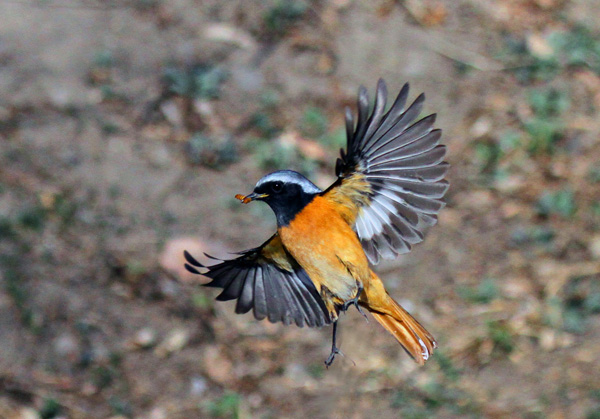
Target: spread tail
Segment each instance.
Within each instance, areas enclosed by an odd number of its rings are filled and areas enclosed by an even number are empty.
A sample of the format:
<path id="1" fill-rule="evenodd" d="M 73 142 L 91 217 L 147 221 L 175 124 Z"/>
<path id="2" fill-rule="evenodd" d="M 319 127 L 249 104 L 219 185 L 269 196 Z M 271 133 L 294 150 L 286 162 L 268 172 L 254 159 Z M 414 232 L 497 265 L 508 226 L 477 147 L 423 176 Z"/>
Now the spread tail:
<path id="1" fill-rule="evenodd" d="M 376 320 L 389 332 L 394 336 L 406 351 L 418 364 L 423 365 L 431 355 L 437 346 L 436 342 L 432 335 L 415 319 L 395 301 L 387 294 L 386 311 L 391 314 L 386 314 L 367 306 L 367 307 Z"/>

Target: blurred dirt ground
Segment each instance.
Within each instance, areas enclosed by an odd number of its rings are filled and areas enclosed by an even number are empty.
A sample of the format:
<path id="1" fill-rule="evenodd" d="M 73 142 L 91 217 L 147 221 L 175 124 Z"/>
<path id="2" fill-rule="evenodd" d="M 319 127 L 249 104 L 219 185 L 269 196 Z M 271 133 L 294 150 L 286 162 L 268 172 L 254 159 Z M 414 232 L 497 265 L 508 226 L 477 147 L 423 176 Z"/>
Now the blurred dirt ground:
<path id="1" fill-rule="evenodd" d="M 594 0 L 216 1 L 170 0 L 26 0 L 0 2 L 0 418 L 255 418 L 429 417 L 600 418 L 600 74 L 600 3 Z M 373 92 L 378 77 L 386 78 L 391 93 L 410 81 L 413 98 L 426 91 L 426 112 L 437 112 L 449 153 L 451 187 L 440 222 L 410 254 L 376 267 L 392 294 L 437 336 L 441 349 L 420 369 L 380 327 L 351 312 L 341 320 L 341 347 L 345 354 L 327 371 L 322 364 L 329 351 L 331 329 L 299 329 L 255 321 L 251 315 L 235 316 L 231 304 L 214 303 L 215 290 L 202 288 L 181 270 L 181 249 L 224 255 L 261 244 L 274 230 L 274 218 L 265 205 L 240 206 L 232 195 L 249 191 L 263 174 L 282 167 L 306 172 L 321 188 L 331 183 L 337 150 L 344 142 L 343 107 L 354 106 L 357 87 L 363 83 Z"/>

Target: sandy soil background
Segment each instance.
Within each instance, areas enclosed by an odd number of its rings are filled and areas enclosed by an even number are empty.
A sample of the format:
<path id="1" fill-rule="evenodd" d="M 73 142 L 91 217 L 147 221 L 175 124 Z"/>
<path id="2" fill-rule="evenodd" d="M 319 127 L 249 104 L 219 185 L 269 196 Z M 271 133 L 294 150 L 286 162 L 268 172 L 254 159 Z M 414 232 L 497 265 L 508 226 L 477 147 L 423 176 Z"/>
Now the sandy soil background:
<path id="1" fill-rule="evenodd" d="M 593 0 L 218 1 L 182 0 L 83 1 L 73 0 L 0 1 L 0 418 L 297 418 L 428 417 L 600 418 L 600 53 L 600 3 Z M 343 108 L 354 105 L 360 83 L 373 91 L 378 77 L 386 78 L 391 93 L 410 81 L 413 98 L 425 91 L 427 113 L 437 112 L 452 167 L 446 208 L 426 239 L 409 254 L 376 267 L 392 294 L 437 336 L 441 348 L 425 367 L 415 365 L 383 329 L 352 311 L 341 320 L 341 346 L 345 354 L 327 371 L 322 364 L 329 352 L 331 329 L 299 329 L 255 321 L 251 315 L 235 316 L 232 304 L 214 302 L 215 292 L 182 271 L 182 248 L 221 256 L 261 244 L 276 227 L 270 209 L 260 204 L 241 206 L 232 196 L 250 191 L 259 177 L 280 167 L 301 170 L 323 188 L 331 182 L 337 150 L 344 143 Z"/>

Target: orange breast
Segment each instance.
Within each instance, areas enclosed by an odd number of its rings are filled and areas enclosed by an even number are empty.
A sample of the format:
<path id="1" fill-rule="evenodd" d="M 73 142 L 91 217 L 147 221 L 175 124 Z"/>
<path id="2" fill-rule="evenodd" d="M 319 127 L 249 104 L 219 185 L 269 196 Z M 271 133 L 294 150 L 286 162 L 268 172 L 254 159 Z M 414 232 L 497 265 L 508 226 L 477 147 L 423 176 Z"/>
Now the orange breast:
<path id="1" fill-rule="evenodd" d="M 288 226 L 279 229 L 279 233 L 284 245 L 308 274 L 319 291 L 323 285 L 343 302 L 356 296 L 357 287 L 356 280 L 363 282 L 370 280 L 370 272 L 367 259 L 360 243 L 355 233 L 338 212 L 333 203 L 319 195 L 301 211 Z"/>

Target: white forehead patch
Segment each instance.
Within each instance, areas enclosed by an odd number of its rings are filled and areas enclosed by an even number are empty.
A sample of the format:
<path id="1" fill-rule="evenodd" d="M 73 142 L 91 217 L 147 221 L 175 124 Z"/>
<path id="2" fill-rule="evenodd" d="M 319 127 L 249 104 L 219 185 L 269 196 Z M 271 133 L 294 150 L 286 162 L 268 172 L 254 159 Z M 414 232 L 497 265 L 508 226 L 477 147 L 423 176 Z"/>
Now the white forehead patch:
<path id="1" fill-rule="evenodd" d="M 305 193 L 314 194 L 322 192 L 322 190 L 315 185 L 302 175 L 297 172 L 289 170 L 284 170 L 275 172 L 269 174 L 260 179 L 256 185 L 256 188 L 260 187 L 262 184 L 270 182 L 279 181 L 283 182 L 285 184 L 290 184 L 290 183 L 299 185 Z"/>

